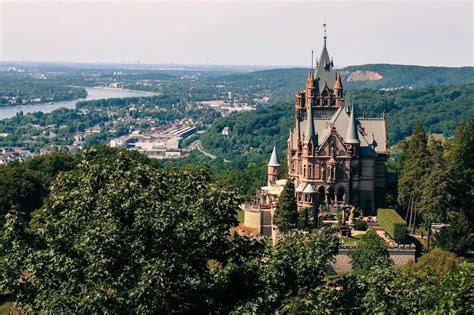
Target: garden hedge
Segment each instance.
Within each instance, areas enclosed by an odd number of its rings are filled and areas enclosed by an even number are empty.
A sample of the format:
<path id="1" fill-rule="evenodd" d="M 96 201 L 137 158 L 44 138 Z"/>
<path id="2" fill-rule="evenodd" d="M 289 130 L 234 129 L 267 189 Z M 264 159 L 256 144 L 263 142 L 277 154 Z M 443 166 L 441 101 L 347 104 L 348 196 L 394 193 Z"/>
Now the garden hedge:
<path id="1" fill-rule="evenodd" d="M 398 243 L 405 241 L 408 235 L 406 220 L 405 222 L 396 211 L 392 209 L 378 209 L 377 214 L 377 220 L 380 226 L 382 226 L 387 233 Z"/>

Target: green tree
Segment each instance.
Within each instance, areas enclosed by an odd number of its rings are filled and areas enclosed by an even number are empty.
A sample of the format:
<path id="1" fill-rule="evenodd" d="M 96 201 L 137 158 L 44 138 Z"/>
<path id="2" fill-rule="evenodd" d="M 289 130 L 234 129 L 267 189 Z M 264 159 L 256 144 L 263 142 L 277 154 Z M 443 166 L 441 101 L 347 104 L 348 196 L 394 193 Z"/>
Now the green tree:
<path id="1" fill-rule="evenodd" d="M 457 130 L 454 138 L 447 151 L 449 174 L 451 175 L 452 181 L 451 191 L 453 196 L 453 208 L 464 213 L 470 223 L 474 222 L 474 142 L 474 116 L 469 119 L 469 121 L 460 125 Z"/>
<path id="2" fill-rule="evenodd" d="M 18 309 L 28 312 L 62 312 L 66 313 L 129 312 L 149 313 L 166 312 L 211 312 L 224 302 L 216 293 L 218 283 L 223 292 L 230 292 L 227 284 L 235 286 L 235 277 L 249 269 L 243 264 L 252 261 L 253 241 L 236 236 L 230 237 L 230 227 L 237 225 L 236 215 L 239 202 L 234 193 L 212 184 L 207 169 L 189 172 L 172 170 L 160 170 L 134 160 L 122 152 L 112 161 L 105 163 L 96 160 L 97 152 L 92 149 L 82 154 L 82 159 L 74 171 L 60 174 L 52 185 L 50 195 L 33 219 L 27 242 L 20 242 L 23 238 L 12 232 L 19 229 L 7 228 L 7 232 L 3 234 L 1 263 L 14 259 L 22 262 L 13 269 L 2 269 L 0 291 L 8 291 L 16 296 Z M 22 257 L 16 249 L 8 244 L 22 244 Z"/>
<path id="3" fill-rule="evenodd" d="M 278 199 L 275 212 L 273 219 L 273 224 L 277 226 L 279 230 L 285 233 L 292 229 L 296 228 L 298 223 L 298 210 L 296 201 L 295 196 L 295 190 L 293 182 L 290 180 L 288 180 L 283 190 Z"/>
<path id="4" fill-rule="evenodd" d="M 436 141 L 430 141 L 429 147 L 430 157 L 430 168 L 421 180 L 420 183 L 422 188 L 418 207 L 419 213 L 428 228 L 428 238 L 425 247 L 426 251 L 429 251 L 431 236 L 431 222 L 446 222 L 450 210 L 452 206 L 453 197 L 450 193 L 450 175 L 446 167 L 446 162 L 443 156 L 443 148 L 440 142 Z"/>
<path id="5" fill-rule="evenodd" d="M 429 153 L 427 147 L 427 136 L 423 128 L 422 124 L 418 121 L 411 137 L 404 147 L 406 149 L 402 152 L 403 158 L 402 156 L 403 163 L 398 184 L 398 202 L 405 207 L 408 206 L 410 197 L 413 197 L 417 203 L 421 195 L 421 181 L 427 172 L 429 165 Z"/>
<path id="6" fill-rule="evenodd" d="M 419 258 L 416 264 L 410 264 L 406 265 L 403 269 L 408 272 L 412 272 L 419 275 L 424 276 L 429 275 L 433 275 L 441 278 L 446 276 L 453 268 L 458 267 L 462 260 L 454 254 L 450 252 L 437 248 L 430 252 L 425 254 Z"/>
<path id="7" fill-rule="evenodd" d="M 315 232 L 305 234 L 301 233 L 291 232 L 265 257 L 265 263 L 261 264 L 261 276 L 258 280 L 262 285 L 262 289 L 259 294 L 255 296 L 253 302 L 248 304 L 245 308 L 237 310 L 237 312 L 247 312 L 251 310 L 258 313 L 268 313 L 277 310 L 289 311 L 287 304 L 291 304 L 296 299 L 302 298 L 310 290 L 315 290 L 325 284 L 325 278 L 329 273 L 328 265 L 333 259 L 338 250 L 340 243 L 339 239 L 335 235 L 335 230 L 324 228 Z"/>
<path id="8" fill-rule="evenodd" d="M 361 238 L 361 240 L 357 248 L 349 253 L 351 260 L 352 267 L 354 272 L 359 273 L 364 273 L 369 271 L 372 266 L 388 266 L 392 264 L 387 247 L 385 240 L 377 235 L 376 231 L 370 229 Z"/>
<path id="9" fill-rule="evenodd" d="M 12 208 L 25 213 L 28 215 L 41 206 L 43 199 L 48 194 L 44 184 L 36 173 L 18 166 L 19 167 L 4 167 L 0 168 L 0 227 L 4 217 Z"/>
<path id="10" fill-rule="evenodd" d="M 469 222 L 467 218 L 463 212 L 453 212 L 449 213 L 448 220 L 449 225 L 443 228 L 435 235 L 434 240 L 435 245 L 443 249 L 450 251 L 459 255 L 465 255 L 467 250 L 473 248 L 474 244 L 474 237 L 472 223 Z"/>

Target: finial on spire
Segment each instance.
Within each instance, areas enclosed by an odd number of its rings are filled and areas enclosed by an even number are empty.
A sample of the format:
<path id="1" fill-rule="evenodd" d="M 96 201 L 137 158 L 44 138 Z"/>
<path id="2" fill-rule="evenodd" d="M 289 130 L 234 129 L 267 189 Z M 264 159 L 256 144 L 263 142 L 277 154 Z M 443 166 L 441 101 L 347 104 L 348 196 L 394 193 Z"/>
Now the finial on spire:
<path id="1" fill-rule="evenodd" d="M 324 45 L 326 45 L 327 33 L 327 25 L 325 22 L 323 25 L 324 31 L 324 35 L 323 37 L 324 41 Z"/>
<path id="2" fill-rule="evenodd" d="M 314 56 L 314 52 L 315 51 L 311 50 L 311 68 L 312 70 L 314 66 L 313 65 Z"/>

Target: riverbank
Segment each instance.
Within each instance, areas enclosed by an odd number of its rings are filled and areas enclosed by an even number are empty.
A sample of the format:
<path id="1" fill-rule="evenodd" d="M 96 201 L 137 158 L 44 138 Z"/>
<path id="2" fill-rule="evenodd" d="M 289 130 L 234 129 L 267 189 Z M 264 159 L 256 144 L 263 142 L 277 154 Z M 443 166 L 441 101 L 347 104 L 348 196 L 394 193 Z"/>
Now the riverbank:
<path id="1" fill-rule="evenodd" d="M 20 112 L 27 113 L 38 112 L 49 113 L 59 108 L 75 108 L 76 103 L 82 101 L 86 101 L 113 98 L 144 97 L 158 95 L 160 94 L 151 92 L 108 87 L 84 87 L 87 93 L 87 97 L 68 101 L 63 101 L 47 103 L 41 103 L 29 105 L 20 105 L 0 107 L 0 120 L 13 117 Z"/>

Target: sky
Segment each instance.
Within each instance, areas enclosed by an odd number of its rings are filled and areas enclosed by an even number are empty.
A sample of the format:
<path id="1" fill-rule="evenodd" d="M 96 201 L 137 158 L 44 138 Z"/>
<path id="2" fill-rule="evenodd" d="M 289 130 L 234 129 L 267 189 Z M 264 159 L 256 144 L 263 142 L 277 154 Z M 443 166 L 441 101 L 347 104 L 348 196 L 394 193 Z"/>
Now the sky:
<path id="1" fill-rule="evenodd" d="M 443 66 L 473 66 L 473 1 L 400 0 L 382 1 L 247 1 L 152 1 L 110 1 L 72 0 L 66 1 L 0 0 L 0 61 L 43 61 L 125 63 L 181 64 L 310 66 L 312 49 L 317 56 L 322 49 L 323 23 L 327 24 L 327 45 L 336 67 L 372 63 L 409 64 Z"/>

